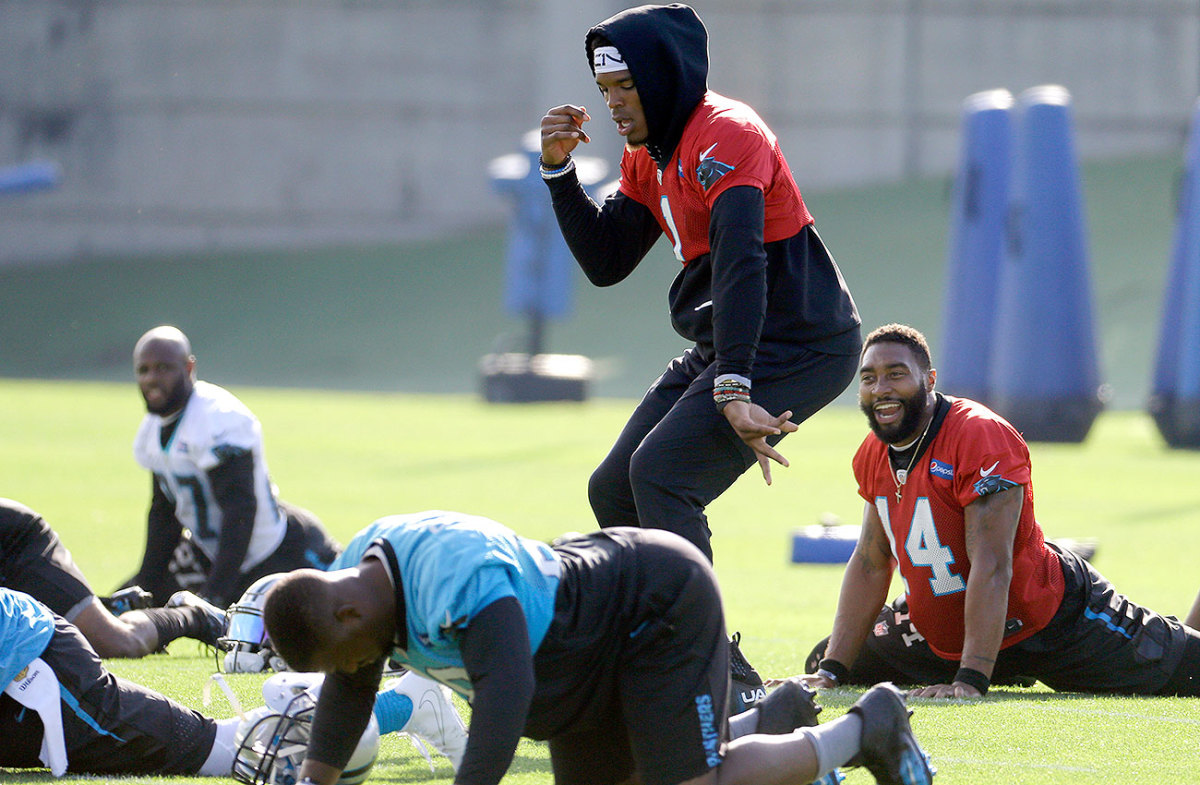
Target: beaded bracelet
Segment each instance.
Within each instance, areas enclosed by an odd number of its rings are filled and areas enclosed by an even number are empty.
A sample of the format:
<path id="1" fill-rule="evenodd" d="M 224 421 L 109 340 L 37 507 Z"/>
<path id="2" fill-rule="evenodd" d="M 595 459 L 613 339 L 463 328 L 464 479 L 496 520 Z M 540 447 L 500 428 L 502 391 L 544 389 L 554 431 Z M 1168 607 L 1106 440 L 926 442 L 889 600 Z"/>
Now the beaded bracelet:
<path id="1" fill-rule="evenodd" d="M 733 374 L 725 374 L 715 378 L 713 392 L 714 400 L 719 411 L 723 410 L 724 406 L 733 401 L 742 401 L 746 403 L 750 403 L 750 394 L 751 388 L 749 379 Z"/>
<path id="2" fill-rule="evenodd" d="M 557 178 L 565 175 L 575 169 L 575 162 L 569 154 L 566 159 L 556 167 L 549 169 L 539 156 L 539 170 L 543 179 L 548 180 Z"/>

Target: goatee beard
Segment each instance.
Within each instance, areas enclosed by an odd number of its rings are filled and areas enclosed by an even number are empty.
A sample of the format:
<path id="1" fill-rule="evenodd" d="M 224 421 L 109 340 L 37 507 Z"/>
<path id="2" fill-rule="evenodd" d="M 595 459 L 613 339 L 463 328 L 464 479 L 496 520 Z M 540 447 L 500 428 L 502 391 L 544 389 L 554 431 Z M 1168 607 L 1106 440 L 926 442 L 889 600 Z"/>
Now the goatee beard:
<path id="1" fill-rule="evenodd" d="M 923 381 L 919 390 L 912 398 L 897 399 L 905 411 L 900 422 L 886 429 L 879 424 L 871 407 L 860 402 L 860 408 L 867 417 L 870 428 L 879 439 L 888 445 L 906 444 L 916 437 L 919 426 L 928 409 L 928 389 Z"/>

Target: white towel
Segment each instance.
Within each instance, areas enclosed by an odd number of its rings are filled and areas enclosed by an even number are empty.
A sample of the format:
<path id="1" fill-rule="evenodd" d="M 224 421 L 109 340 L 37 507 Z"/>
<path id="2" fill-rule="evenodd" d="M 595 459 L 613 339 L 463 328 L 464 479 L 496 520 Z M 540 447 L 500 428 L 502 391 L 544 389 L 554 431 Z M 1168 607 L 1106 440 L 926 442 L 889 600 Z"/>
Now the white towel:
<path id="1" fill-rule="evenodd" d="M 21 704 L 36 711 L 40 716 L 43 726 L 43 738 L 39 756 L 42 762 L 48 766 L 54 776 L 61 777 L 66 771 L 68 763 L 62 720 L 60 685 L 54 671 L 40 658 L 36 658 L 3 690 Z"/>

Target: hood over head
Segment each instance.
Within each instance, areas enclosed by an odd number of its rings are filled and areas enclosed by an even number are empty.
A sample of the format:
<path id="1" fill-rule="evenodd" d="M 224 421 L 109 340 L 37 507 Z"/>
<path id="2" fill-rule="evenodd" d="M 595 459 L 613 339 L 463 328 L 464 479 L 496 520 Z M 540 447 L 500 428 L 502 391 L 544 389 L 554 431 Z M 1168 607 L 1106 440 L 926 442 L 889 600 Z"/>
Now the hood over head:
<path id="1" fill-rule="evenodd" d="M 688 118 L 707 91 L 708 55 L 707 31 L 695 11 L 687 5 L 675 3 L 667 5 L 646 5 L 625 10 L 592 27 L 586 35 L 585 44 L 589 65 L 595 71 L 592 54 L 597 42 L 606 40 L 620 51 L 634 80 L 647 122 L 647 150 L 661 169 L 667 163 L 679 141 Z"/>

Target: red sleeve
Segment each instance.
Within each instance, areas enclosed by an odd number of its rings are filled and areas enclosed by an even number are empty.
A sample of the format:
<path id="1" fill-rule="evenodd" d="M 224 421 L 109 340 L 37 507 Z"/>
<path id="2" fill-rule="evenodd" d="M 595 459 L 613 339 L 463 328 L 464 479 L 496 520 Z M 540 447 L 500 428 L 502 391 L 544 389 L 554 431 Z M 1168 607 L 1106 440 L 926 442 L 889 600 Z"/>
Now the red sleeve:
<path id="1" fill-rule="evenodd" d="M 760 129 L 752 125 L 727 119 L 710 135 L 702 135 L 697 138 L 719 138 L 717 142 L 697 152 L 700 161 L 710 158 L 733 168 L 728 173 L 721 176 L 707 189 L 703 191 L 705 201 L 711 209 L 717 197 L 733 186 L 751 186 L 765 193 L 773 179 L 776 162 L 775 152 L 769 140 L 764 137 Z"/>
<path id="2" fill-rule="evenodd" d="M 954 494 L 960 505 L 965 507 L 982 496 L 1015 485 L 1029 485 L 1031 478 L 1031 464 L 1027 447 L 1017 432 L 1004 421 L 977 413 L 970 413 L 957 435 L 956 444 Z"/>

